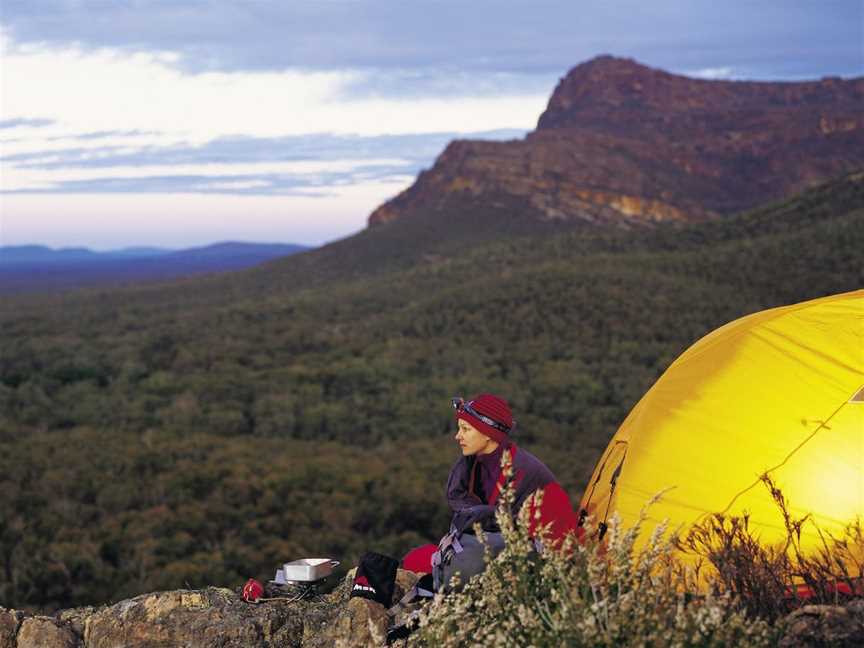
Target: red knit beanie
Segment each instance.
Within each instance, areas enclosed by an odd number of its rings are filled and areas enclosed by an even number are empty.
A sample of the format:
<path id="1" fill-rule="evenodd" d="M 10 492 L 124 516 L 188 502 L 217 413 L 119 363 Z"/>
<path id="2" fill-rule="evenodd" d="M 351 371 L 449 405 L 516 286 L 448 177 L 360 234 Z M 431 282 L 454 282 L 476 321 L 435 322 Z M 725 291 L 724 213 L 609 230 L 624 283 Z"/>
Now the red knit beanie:
<path id="1" fill-rule="evenodd" d="M 510 443 L 509 435 L 515 425 L 510 407 L 506 400 L 497 396 L 489 394 L 480 394 L 473 399 L 465 402 L 463 406 L 456 411 L 456 418 L 465 420 L 483 434 L 495 441 L 506 446 Z M 478 417 L 474 413 L 489 420 L 497 426 Z"/>

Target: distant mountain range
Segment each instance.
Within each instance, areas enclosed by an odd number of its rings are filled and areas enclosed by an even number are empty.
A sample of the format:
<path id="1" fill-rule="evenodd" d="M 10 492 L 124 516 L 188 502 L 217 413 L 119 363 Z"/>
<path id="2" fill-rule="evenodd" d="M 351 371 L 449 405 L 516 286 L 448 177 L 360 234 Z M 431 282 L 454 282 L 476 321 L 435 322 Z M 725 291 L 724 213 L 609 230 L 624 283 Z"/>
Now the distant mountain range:
<path id="1" fill-rule="evenodd" d="M 864 78 L 847 79 L 831 78 L 806 82 L 761 82 L 694 79 L 647 67 L 629 59 L 602 56 L 575 67 L 559 82 L 535 130 L 522 139 L 504 142 L 458 140 L 450 143 L 430 169 L 422 172 L 412 186 L 374 211 L 368 221 L 372 227 L 424 211 L 465 212 L 477 203 L 497 210 L 501 216 L 515 212 L 544 221 L 575 221 L 631 225 L 670 221 L 699 221 L 727 215 L 784 198 L 864 166 Z"/>
<path id="2" fill-rule="evenodd" d="M 289 244 L 222 242 L 207 246 L 178 250 L 150 247 L 133 247 L 101 252 L 79 247 L 55 249 L 38 245 L 8 246 L 0 247 L 0 293 L 10 293 L 65 290 L 85 286 L 115 284 L 152 280 L 161 280 L 205 273 L 212 273 L 245 268 L 310 249 L 305 246 Z"/>
<path id="3" fill-rule="evenodd" d="M 100 252 L 81 247 L 63 248 L 55 248 L 39 245 L 22 245 L 20 246 L 0 246 L 0 265 L 5 266 L 24 264 L 30 264 L 83 262 L 101 260 L 131 259 L 150 258 L 171 253 L 175 250 L 151 247 L 133 247 Z"/>

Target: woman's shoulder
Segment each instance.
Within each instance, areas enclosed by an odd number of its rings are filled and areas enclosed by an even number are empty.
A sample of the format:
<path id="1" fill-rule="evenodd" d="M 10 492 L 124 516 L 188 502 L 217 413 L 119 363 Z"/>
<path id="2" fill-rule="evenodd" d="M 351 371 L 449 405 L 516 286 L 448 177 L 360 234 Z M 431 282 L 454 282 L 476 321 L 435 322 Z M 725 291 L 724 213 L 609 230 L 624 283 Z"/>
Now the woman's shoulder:
<path id="1" fill-rule="evenodd" d="M 521 447 L 516 447 L 515 443 L 512 447 L 513 453 L 513 466 L 516 471 L 524 471 L 531 474 L 542 475 L 549 478 L 545 481 L 555 481 L 554 475 L 548 467 L 535 455 Z"/>

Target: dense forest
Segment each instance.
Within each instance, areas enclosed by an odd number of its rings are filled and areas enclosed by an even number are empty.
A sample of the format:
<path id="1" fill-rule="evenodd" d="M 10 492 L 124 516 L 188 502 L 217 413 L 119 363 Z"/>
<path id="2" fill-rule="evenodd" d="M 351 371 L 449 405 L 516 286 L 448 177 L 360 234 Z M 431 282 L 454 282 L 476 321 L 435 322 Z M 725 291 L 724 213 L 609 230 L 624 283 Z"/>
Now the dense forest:
<path id="1" fill-rule="evenodd" d="M 94 289 L 65 295 L 4 298 L 0 328 L 0 605 L 46 609 L 104 602 L 155 589 L 212 584 L 233 585 L 250 576 L 268 578 L 280 561 L 326 554 L 350 564 L 366 548 L 398 556 L 417 543 L 438 539 L 448 523 L 443 491 L 448 468 L 457 455 L 449 397 L 491 390 L 509 399 L 519 422 L 517 440 L 544 459 L 576 500 L 601 451 L 630 408 L 677 355 L 698 338 L 731 319 L 758 310 L 864 286 L 864 174 L 854 174 L 784 202 L 711 223 L 624 230 L 535 223 L 485 210 L 406 218 L 311 252 L 228 275 L 108 291 Z"/>

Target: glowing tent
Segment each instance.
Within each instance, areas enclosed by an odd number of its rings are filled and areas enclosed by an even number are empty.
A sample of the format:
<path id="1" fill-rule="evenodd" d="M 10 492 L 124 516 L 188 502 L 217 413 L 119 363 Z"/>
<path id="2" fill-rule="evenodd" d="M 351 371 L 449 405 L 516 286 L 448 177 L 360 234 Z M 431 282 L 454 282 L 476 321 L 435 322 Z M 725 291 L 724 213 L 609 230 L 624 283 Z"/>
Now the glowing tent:
<path id="1" fill-rule="evenodd" d="M 717 329 L 693 345 L 674 362 L 632 410 L 607 447 L 582 498 L 581 507 L 601 522 L 616 510 L 626 525 L 632 525 L 649 498 L 668 487 L 674 487 L 650 511 L 651 520 L 669 519 L 673 527 L 691 525 L 707 513 L 750 514 L 750 526 L 766 544 L 784 538 L 782 518 L 760 476 L 768 472 L 790 502 L 790 511 L 797 516 L 810 513 L 821 528 L 834 533 L 859 517 L 864 518 L 864 289 L 752 314 Z M 801 537 L 804 549 L 819 541 L 814 527 L 807 524 Z"/>

